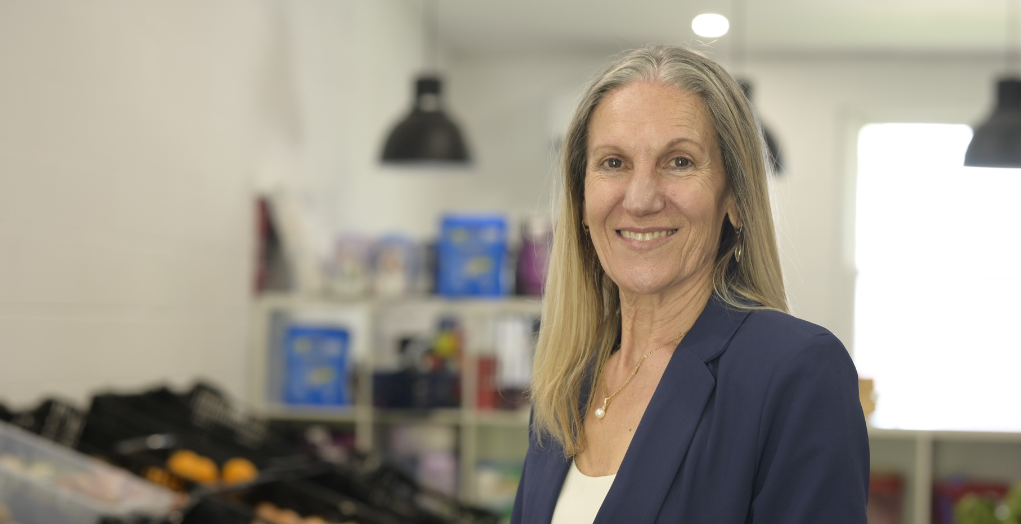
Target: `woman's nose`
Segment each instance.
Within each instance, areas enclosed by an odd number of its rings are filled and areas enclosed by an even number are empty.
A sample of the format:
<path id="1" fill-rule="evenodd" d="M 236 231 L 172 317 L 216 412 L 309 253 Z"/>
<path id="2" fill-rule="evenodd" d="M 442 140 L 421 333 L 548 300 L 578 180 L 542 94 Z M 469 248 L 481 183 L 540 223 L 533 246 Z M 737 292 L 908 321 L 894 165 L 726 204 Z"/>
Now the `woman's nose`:
<path id="1" fill-rule="evenodd" d="M 627 185 L 623 203 L 624 209 L 633 216 L 641 216 L 653 214 L 663 209 L 665 204 L 659 177 L 655 165 L 636 165 Z"/>

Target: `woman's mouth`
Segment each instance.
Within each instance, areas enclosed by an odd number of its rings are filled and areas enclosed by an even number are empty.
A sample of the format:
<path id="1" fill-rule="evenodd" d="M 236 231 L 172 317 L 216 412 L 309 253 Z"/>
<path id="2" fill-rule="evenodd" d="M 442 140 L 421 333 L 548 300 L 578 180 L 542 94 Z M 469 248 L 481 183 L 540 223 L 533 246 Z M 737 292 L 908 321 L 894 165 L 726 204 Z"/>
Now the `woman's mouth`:
<path id="1" fill-rule="evenodd" d="M 648 241 L 674 234 L 678 229 L 671 229 L 669 230 L 663 230 L 651 232 L 638 232 L 626 230 L 617 230 L 617 233 L 622 237 L 626 239 L 638 241 Z"/>

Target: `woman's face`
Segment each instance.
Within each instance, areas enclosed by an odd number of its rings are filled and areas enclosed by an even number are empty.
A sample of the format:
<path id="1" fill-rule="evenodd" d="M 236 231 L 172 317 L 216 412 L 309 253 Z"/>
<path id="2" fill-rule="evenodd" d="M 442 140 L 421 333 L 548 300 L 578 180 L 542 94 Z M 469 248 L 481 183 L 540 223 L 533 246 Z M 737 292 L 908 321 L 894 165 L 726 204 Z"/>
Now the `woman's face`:
<path id="1" fill-rule="evenodd" d="M 729 212 L 732 223 L 737 224 L 736 206 L 729 190 L 721 154 L 712 125 L 702 102 L 697 96 L 659 82 L 637 82 L 611 92 L 595 108 L 589 123 L 584 198 L 584 219 L 603 268 L 623 292 L 648 295 L 709 285 L 723 220 Z"/>

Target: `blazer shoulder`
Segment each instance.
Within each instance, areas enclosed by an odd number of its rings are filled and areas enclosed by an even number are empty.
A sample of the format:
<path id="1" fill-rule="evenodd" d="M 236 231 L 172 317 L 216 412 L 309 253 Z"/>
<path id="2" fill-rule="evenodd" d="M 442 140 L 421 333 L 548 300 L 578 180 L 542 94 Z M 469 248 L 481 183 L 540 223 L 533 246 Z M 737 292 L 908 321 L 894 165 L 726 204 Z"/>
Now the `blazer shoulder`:
<path id="1" fill-rule="evenodd" d="M 823 327 L 782 312 L 771 310 L 756 310 L 751 312 L 738 330 L 723 356 L 724 360 L 742 362 L 757 370 L 775 369 L 785 361 L 822 359 L 840 361 L 844 366 L 849 365 L 853 370 L 853 362 L 841 341 L 831 332 Z"/>
<path id="2" fill-rule="evenodd" d="M 821 326 L 780 311 L 768 309 L 750 311 L 743 328 L 768 330 L 778 333 L 785 333 L 793 337 L 834 336 L 830 331 Z"/>

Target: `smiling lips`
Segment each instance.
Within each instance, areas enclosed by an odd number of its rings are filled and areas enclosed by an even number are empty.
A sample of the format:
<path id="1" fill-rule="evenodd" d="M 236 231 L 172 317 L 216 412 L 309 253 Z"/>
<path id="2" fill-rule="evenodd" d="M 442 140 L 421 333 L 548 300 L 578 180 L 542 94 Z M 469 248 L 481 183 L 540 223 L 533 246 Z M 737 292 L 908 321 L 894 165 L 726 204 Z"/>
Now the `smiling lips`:
<path id="1" fill-rule="evenodd" d="M 626 239 L 638 241 L 649 241 L 674 234 L 678 229 L 671 229 L 669 230 L 663 230 L 652 232 L 639 232 L 624 230 L 617 230 L 619 235 Z"/>

